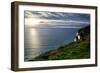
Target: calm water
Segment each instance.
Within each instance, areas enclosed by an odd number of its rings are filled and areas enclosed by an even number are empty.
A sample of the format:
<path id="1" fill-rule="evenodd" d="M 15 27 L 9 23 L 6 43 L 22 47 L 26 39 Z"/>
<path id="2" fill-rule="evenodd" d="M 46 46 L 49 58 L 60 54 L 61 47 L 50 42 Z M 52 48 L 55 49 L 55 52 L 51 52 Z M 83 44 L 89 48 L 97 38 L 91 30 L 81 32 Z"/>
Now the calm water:
<path id="1" fill-rule="evenodd" d="M 24 45 L 25 49 L 24 60 L 27 61 L 41 54 L 42 53 L 46 52 L 50 50 L 55 49 L 65 44 L 67 44 L 73 41 L 76 33 L 77 32 L 79 28 L 46 28 L 48 29 L 44 28 L 46 29 L 38 28 L 25 28 L 24 42 L 25 46 Z"/>

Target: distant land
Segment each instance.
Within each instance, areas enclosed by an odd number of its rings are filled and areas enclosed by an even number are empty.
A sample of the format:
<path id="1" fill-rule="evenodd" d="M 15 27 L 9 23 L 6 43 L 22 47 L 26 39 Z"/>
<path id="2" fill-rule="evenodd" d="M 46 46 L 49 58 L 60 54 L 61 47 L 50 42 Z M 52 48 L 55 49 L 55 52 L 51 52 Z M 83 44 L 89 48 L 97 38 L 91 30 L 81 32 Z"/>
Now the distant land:
<path id="1" fill-rule="evenodd" d="M 76 41 L 70 43 L 66 45 L 60 47 L 54 50 L 52 50 L 48 52 L 42 54 L 28 61 L 37 61 L 52 60 L 62 60 L 67 59 L 65 60 L 69 59 L 67 60 L 72 59 L 85 59 L 90 58 L 90 26 L 85 26 L 87 27 L 81 28 L 78 32 L 79 36 L 80 34 L 80 39 Z"/>

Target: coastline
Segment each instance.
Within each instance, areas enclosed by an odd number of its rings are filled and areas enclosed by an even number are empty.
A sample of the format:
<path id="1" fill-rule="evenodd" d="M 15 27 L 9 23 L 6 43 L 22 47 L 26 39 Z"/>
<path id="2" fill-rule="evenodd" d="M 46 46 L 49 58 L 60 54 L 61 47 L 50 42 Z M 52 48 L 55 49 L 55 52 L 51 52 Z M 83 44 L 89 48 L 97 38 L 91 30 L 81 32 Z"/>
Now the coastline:
<path id="1" fill-rule="evenodd" d="M 30 61 L 37 61 L 52 60 L 57 60 L 72 59 L 85 59 L 90 58 L 90 39 L 89 41 L 90 37 L 89 39 L 90 34 L 89 30 L 90 32 L 90 26 L 86 26 L 88 27 L 83 28 L 78 31 L 81 36 L 81 39 L 76 41 L 77 42 L 73 42 L 66 45 L 60 47 L 54 50 L 49 51 L 38 56 L 33 59 L 29 60 Z"/>

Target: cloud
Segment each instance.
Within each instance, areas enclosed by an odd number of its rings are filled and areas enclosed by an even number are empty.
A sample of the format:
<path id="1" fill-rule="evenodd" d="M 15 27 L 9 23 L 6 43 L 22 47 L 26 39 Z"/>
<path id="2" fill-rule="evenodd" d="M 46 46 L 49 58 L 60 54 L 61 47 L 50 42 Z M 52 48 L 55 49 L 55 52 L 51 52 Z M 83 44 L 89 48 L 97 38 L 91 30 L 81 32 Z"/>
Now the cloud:
<path id="1" fill-rule="evenodd" d="M 42 17 L 49 17 L 49 14 L 45 12 L 38 12 L 41 16 Z"/>
<path id="2" fill-rule="evenodd" d="M 32 18 L 30 17 L 35 18 L 46 19 L 50 19 L 54 20 L 52 19 L 56 20 L 54 19 L 58 20 L 56 19 L 60 20 L 58 19 L 65 20 L 72 20 L 76 21 L 74 20 L 79 21 L 88 21 L 89 23 L 90 19 L 90 15 L 89 14 L 75 13 L 71 13 L 57 12 L 50 12 L 36 11 L 25 11 L 25 17 L 27 17 Z"/>
<path id="3" fill-rule="evenodd" d="M 37 23 L 42 25 L 38 26 L 39 27 L 43 27 L 41 28 L 45 27 L 48 28 L 46 27 L 50 28 L 53 27 L 51 28 L 59 27 L 63 28 L 74 27 L 72 28 L 77 27 L 78 27 L 78 28 L 82 26 L 85 26 L 90 24 L 90 15 L 89 14 L 77 13 L 69 13 L 65 12 L 67 13 L 61 12 L 50 12 L 36 11 L 25 11 L 25 18 L 32 18 L 33 20 L 37 19 L 38 20 L 42 20 L 38 22 L 40 23 Z"/>
<path id="4" fill-rule="evenodd" d="M 36 13 L 34 13 L 31 11 L 25 11 L 24 14 L 25 14 L 25 18 L 40 18 L 42 16 Z"/>
<path id="5" fill-rule="evenodd" d="M 44 24 L 55 25 L 76 25 L 89 24 L 89 22 L 80 21 L 68 20 L 56 20 L 58 19 L 54 20 L 48 20 L 50 19 L 46 20 L 41 20 L 40 24 Z"/>

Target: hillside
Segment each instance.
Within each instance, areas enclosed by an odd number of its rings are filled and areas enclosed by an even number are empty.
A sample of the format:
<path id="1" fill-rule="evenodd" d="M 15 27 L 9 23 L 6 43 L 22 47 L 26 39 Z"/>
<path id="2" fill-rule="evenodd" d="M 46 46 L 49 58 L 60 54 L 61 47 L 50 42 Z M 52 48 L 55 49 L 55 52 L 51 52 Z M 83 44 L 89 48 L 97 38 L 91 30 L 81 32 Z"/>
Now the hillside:
<path id="1" fill-rule="evenodd" d="M 81 37 L 81 39 L 75 42 L 70 43 L 66 45 L 62 46 L 55 50 L 52 50 L 43 54 L 42 54 L 39 56 L 35 58 L 30 60 L 31 61 L 38 61 L 42 60 L 40 61 L 45 60 L 57 60 L 72 59 L 83 59 L 90 58 L 90 26 L 87 26 L 87 27 L 80 29 L 78 32 Z"/>

